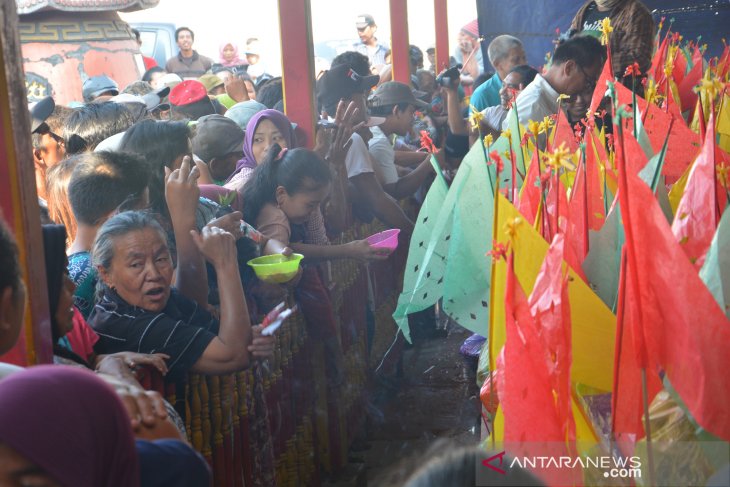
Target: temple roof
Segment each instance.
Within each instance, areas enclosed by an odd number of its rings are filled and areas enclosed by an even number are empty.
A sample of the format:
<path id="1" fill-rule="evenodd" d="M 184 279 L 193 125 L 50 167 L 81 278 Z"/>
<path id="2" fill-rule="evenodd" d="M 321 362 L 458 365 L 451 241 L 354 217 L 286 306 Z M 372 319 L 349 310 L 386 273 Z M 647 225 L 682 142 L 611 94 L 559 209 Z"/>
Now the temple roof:
<path id="1" fill-rule="evenodd" d="M 50 10 L 83 12 L 84 11 L 131 11 L 147 9 L 156 6 L 160 0 L 16 0 L 17 10 L 18 14 L 28 14 L 40 11 L 46 11 Z"/>

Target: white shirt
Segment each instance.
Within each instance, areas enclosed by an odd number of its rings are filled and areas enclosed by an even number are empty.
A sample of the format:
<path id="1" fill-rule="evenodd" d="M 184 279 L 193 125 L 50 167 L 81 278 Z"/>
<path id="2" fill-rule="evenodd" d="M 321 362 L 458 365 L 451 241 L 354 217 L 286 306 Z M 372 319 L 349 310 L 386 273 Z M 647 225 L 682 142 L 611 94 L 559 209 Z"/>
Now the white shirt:
<path id="1" fill-rule="evenodd" d="M 378 165 L 378 170 L 375 171 L 381 185 L 391 184 L 397 182 L 399 178 L 396 166 L 394 161 L 395 157 L 395 152 L 392 144 L 389 139 L 379 127 L 375 126 L 370 128 L 373 137 L 369 142 L 369 151 L 374 163 Z"/>
<path id="2" fill-rule="evenodd" d="M 559 95 L 557 91 L 538 73 L 534 79 L 518 96 L 515 102 L 518 113 L 519 120 L 522 125 L 527 126 L 528 121 L 532 120 L 538 122 L 542 121 L 544 117 L 556 114 L 558 112 L 559 106 L 557 99 Z M 502 130 L 509 128 L 509 121 L 513 117 L 512 112 L 515 108 L 512 108 L 503 123 Z"/>
<path id="3" fill-rule="evenodd" d="M 362 138 L 359 134 L 353 133 L 351 137 L 352 143 L 346 155 L 345 162 L 348 178 L 351 178 L 364 173 L 370 173 L 374 172 L 373 168 L 370 161 L 370 157 L 367 146 Z"/>

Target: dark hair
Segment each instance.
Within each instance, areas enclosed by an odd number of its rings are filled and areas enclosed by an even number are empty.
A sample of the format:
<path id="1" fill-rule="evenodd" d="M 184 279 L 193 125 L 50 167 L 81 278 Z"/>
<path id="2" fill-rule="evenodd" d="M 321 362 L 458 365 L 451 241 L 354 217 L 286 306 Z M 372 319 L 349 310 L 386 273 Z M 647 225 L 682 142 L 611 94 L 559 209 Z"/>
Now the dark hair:
<path id="1" fill-rule="evenodd" d="M 606 50 L 596 38 L 588 35 L 578 35 L 566 40 L 558 45 L 553 56 L 552 62 L 557 65 L 572 60 L 581 68 L 585 68 L 601 64 L 605 61 L 606 55 Z"/>
<path id="2" fill-rule="evenodd" d="M 150 169 L 140 157 L 127 153 L 102 151 L 75 156 L 75 165 L 68 188 L 68 196 L 76 221 L 89 225 L 95 225 L 111 212 L 134 208 L 138 203 L 148 185 Z"/>
<path id="3" fill-rule="evenodd" d="M 141 35 L 138 29 L 132 28 L 131 31 L 135 37 L 137 41 L 140 41 Z"/>
<path id="4" fill-rule="evenodd" d="M 144 81 L 151 84 L 152 76 L 153 75 L 157 73 L 166 73 L 165 69 L 159 66 L 154 66 L 149 69 L 144 73 L 142 77 L 142 81 Z"/>
<path id="5" fill-rule="evenodd" d="M 132 126 L 125 134 L 120 143 L 118 150 L 122 152 L 129 152 L 141 156 L 146 163 L 149 171 L 149 191 L 150 207 L 166 219 L 169 215 L 165 198 L 165 176 L 164 167 L 171 168 L 174 161 L 181 155 L 187 154 L 190 150 L 189 141 L 192 135 L 186 121 L 163 121 L 145 120 Z"/>
<path id="6" fill-rule="evenodd" d="M 515 67 L 508 73 L 516 73 L 520 75 L 522 79 L 522 85 L 526 86 L 531 83 L 534 79 L 538 72 L 537 70 L 528 65 L 520 65 Z"/>
<path id="7" fill-rule="evenodd" d="M 123 93 L 141 96 L 148 94 L 154 91 L 154 89 L 148 81 L 139 80 L 131 83 L 124 88 L 121 93 Z"/>
<path id="8" fill-rule="evenodd" d="M 18 249 L 15 239 L 5 221 L 0 218 L 0 292 L 9 286 L 13 292 L 17 291 L 21 282 L 21 274 Z"/>
<path id="9" fill-rule="evenodd" d="M 332 175 L 328 164 L 324 161 L 313 151 L 301 148 L 287 150 L 283 156 L 279 158 L 282 149 L 278 144 L 274 144 L 270 150 L 265 161 L 255 169 L 254 173 L 245 186 L 243 192 L 243 206 L 244 220 L 254 224 L 261 210 L 266 203 L 275 203 L 276 187 L 283 186 L 289 194 L 305 191 L 310 191 L 318 189 L 332 181 Z"/>
<path id="10" fill-rule="evenodd" d="M 257 90 L 256 100 L 271 109 L 273 109 L 277 102 L 283 100 L 283 90 L 281 77 L 277 77 L 269 80 Z"/>
<path id="11" fill-rule="evenodd" d="M 66 121 L 74 111 L 73 109 L 62 105 L 56 105 L 51 114 L 32 135 L 32 143 L 34 149 L 42 149 L 41 145 L 42 135 L 52 132 L 60 137 L 64 137 L 64 126 Z"/>
<path id="12" fill-rule="evenodd" d="M 56 313 L 58 306 L 63 285 L 63 278 L 66 271 L 67 264 L 67 260 L 65 252 L 66 244 L 66 231 L 63 225 L 42 225 L 42 233 L 45 263 L 45 268 L 50 316 L 52 325 L 51 329 L 54 342 L 61 338 L 58 334 L 58 326 L 56 318 Z"/>
<path id="13" fill-rule="evenodd" d="M 101 142 L 111 136 L 126 130 L 134 123 L 134 114 L 122 104 L 109 101 L 99 103 L 90 103 L 73 111 L 66 121 L 64 128 L 64 134 L 67 156 L 93 149 Z"/>
<path id="14" fill-rule="evenodd" d="M 346 51 L 336 56 L 331 63 L 331 68 L 333 68 L 342 65 L 347 65 L 357 73 L 362 76 L 366 76 L 370 75 L 370 63 L 368 57 L 356 51 Z"/>
<path id="15" fill-rule="evenodd" d="M 402 103 L 395 104 L 385 105 L 373 107 L 369 107 L 369 113 L 371 116 L 382 117 L 387 117 L 393 114 L 393 107 L 397 107 L 399 111 L 406 111 L 411 104 L 407 102 L 400 102 Z"/>
<path id="16" fill-rule="evenodd" d="M 414 45 L 409 45 L 409 60 L 411 64 L 418 64 L 419 60 L 422 64 L 424 58 L 422 50 L 418 46 Z"/>
<path id="17" fill-rule="evenodd" d="M 190 28 L 186 27 L 180 27 L 176 29 L 175 34 L 175 40 L 177 43 L 179 35 L 182 31 L 188 31 L 190 34 L 192 39 L 194 40 L 194 33 Z"/>

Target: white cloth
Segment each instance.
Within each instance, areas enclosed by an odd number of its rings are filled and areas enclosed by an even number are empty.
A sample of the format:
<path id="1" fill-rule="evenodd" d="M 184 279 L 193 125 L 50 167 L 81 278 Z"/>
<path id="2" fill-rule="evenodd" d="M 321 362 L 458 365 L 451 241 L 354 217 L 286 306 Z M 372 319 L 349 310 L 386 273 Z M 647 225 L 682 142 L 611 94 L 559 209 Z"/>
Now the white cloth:
<path id="1" fill-rule="evenodd" d="M 352 142 L 345 159 L 348 178 L 352 178 L 361 174 L 374 172 L 370 159 L 368 148 L 361 136 L 358 134 L 354 133 L 351 137 Z"/>
<path id="2" fill-rule="evenodd" d="M 532 120 L 538 122 L 542 121 L 544 117 L 557 114 L 559 106 L 557 99 L 559 95 L 557 91 L 538 73 L 534 79 L 518 96 L 515 102 L 518 113 L 519 120 L 522 125 L 527 126 L 528 121 Z M 503 130 L 508 128 L 512 115 L 512 111 L 516 108 L 512 108 L 504 121 L 502 126 Z"/>
<path id="3" fill-rule="evenodd" d="M 502 125 L 507 115 L 508 111 L 501 105 L 496 106 L 488 107 L 481 111 L 484 116 L 484 122 L 492 129 L 496 131 L 501 131 Z"/>
<path id="4" fill-rule="evenodd" d="M 392 144 L 390 140 L 380 128 L 375 126 L 370 128 L 373 138 L 368 142 L 370 154 L 374 163 L 378 165 L 379 171 L 375 171 L 381 185 L 391 184 L 397 182 L 399 178 L 395 162 L 395 152 Z"/>

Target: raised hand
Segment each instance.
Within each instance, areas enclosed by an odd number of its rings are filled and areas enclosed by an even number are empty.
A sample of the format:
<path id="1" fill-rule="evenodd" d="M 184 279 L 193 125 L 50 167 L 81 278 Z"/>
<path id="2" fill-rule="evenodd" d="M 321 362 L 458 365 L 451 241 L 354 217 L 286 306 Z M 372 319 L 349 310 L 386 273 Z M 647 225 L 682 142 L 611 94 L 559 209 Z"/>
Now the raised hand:
<path id="1" fill-rule="evenodd" d="M 166 175 L 165 196 L 170 214 L 173 219 L 173 225 L 176 219 L 181 219 L 186 222 L 192 221 L 194 223 L 200 192 L 197 182 L 200 174 L 198 168 L 194 166 L 189 156 L 185 156 L 183 160 L 180 168 L 173 171 L 166 167 L 165 170 Z"/>
<path id="2" fill-rule="evenodd" d="M 206 225 L 200 234 L 194 230 L 190 232 L 195 244 L 204 257 L 217 269 L 221 267 L 230 266 L 237 266 L 237 252 L 234 235 L 216 226 Z"/>

